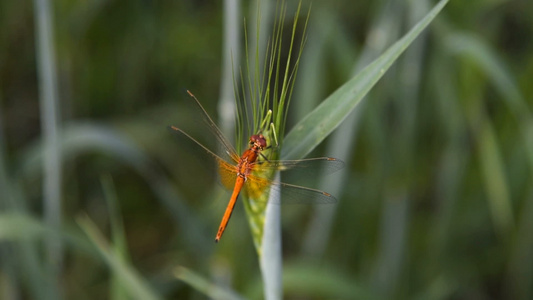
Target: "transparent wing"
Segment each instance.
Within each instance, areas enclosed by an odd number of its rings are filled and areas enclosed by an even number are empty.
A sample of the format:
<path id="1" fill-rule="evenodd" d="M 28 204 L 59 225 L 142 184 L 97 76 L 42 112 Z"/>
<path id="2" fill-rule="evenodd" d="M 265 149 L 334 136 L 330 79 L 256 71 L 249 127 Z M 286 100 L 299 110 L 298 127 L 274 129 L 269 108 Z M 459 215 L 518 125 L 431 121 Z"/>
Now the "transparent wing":
<path id="1" fill-rule="evenodd" d="M 202 116 L 204 123 L 215 137 L 216 137 L 217 141 L 217 151 L 218 155 L 223 156 L 227 156 L 231 158 L 236 164 L 239 158 L 234 147 L 223 134 L 221 131 L 211 118 L 195 96 L 191 92 L 187 90 L 187 92 L 195 102 L 197 108 L 200 112 Z"/>
<path id="2" fill-rule="evenodd" d="M 278 170 L 283 171 L 287 170 L 302 171 L 306 172 L 306 174 L 312 174 L 311 172 L 315 171 L 319 171 L 320 173 L 329 174 L 337 171 L 341 169 L 345 166 L 344 162 L 335 158 L 327 157 L 321 157 L 317 158 L 312 158 L 297 160 L 274 160 L 270 161 L 264 160 L 257 163 L 258 167 L 259 167 L 263 170 Z"/>
<path id="3" fill-rule="evenodd" d="M 325 192 L 310 188 L 285 183 L 277 181 L 273 181 L 261 176 L 249 174 L 243 190 L 248 196 L 257 199 L 261 195 L 271 190 L 280 192 L 281 196 L 280 200 L 276 202 L 269 202 L 275 204 L 321 204 L 336 203 L 336 198 Z M 289 161 L 263 161 L 254 166 L 254 173 L 258 174 L 281 169 L 290 169 L 295 168 L 309 170 L 324 168 L 335 171 L 345 165 L 342 161 L 329 158 L 313 158 L 308 159 Z M 236 165 L 228 162 L 207 148 L 182 130 L 174 126 L 168 126 L 172 131 L 188 139 L 196 144 L 204 154 L 215 160 L 218 166 L 218 170 L 219 180 L 227 189 L 232 190 L 235 184 L 237 173 Z M 236 154 L 230 152 L 231 158 L 234 162 L 238 162 L 239 158 Z M 328 163 L 332 166 L 327 167 Z"/>
<path id="4" fill-rule="evenodd" d="M 281 195 L 281 199 L 274 201 L 270 200 L 270 204 L 331 204 L 337 202 L 336 198 L 330 194 L 319 190 L 285 183 L 277 181 L 272 181 L 265 178 L 253 175 L 248 175 L 244 190 L 246 195 L 254 199 L 258 199 L 261 194 L 271 191 L 279 191 Z"/>
<path id="5" fill-rule="evenodd" d="M 172 131 L 185 137 L 196 144 L 196 145 L 200 147 L 204 150 L 211 156 L 219 162 L 224 162 L 228 164 L 225 160 L 218 155 L 216 154 L 191 136 L 181 129 L 171 125 L 171 126 L 167 127 L 172 130 Z M 239 159 L 240 159 L 238 155 L 233 151 L 228 151 L 229 152 L 227 153 L 233 162 L 238 163 Z"/>
<path id="6" fill-rule="evenodd" d="M 283 171 L 288 170 L 303 171 L 307 175 L 319 172 L 328 174 L 336 171 L 344 167 L 344 162 L 331 157 L 314 158 L 297 160 L 263 160 L 256 163 L 253 174 L 247 176 L 247 181 L 244 187 L 244 192 L 251 196 L 256 196 L 269 190 L 270 187 L 275 190 L 279 190 L 282 195 L 282 199 L 279 203 L 333 203 L 337 200 L 328 193 L 322 191 L 304 187 L 280 182 L 273 182 L 264 177 L 257 175 L 265 173 L 267 174 L 279 170 Z M 168 126 L 171 130 L 179 135 L 191 141 L 200 148 L 197 154 L 201 156 L 206 154 L 211 159 L 215 159 L 218 169 L 219 180 L 227 189 L 232 190 L 235 184 L 237 176 L 237 165 L 240 158 L 231 144 L 224 136 L 218 127 L 207 113 L 195 96 L 189 90 L 187 92 L 193 100 L 197 108 L 201 113 L 204 123 L 216 138 L 217 152 L 213 152 L 181 129 L 174 126 Z"/>
<path id="7" fill-rule="evenodd" d="M 202 160 L 212 162 L 213 158 L 216 162 L 216 166 L 218 167 L 218 178 L 220 181 L 227 189 L 232 190 L 235 183 L 236 178 L 237 174 L 236 163 L 238 162 L 239 158 L 236 153 L 228 152 L 228 156 L 229 156 L 232 163 L 229 162 L 219 156 L 185 132 L 181 129 L 174 126 L 169 126 L 173 133 L 176 133 L 179 137 L 184 138 L 188 140 L 193 142 L 197 147 L 197 151 L 195 151 L 196 156 L 199 156 Z M 213 173 L 217 172 L 214 169 Z"/>
<path id="8" fill-rule="evenodd" d="M 236 166 L 230 164 L 224 161 L 219 160 L 218 163 L 218 173 L 220 182 L 222 183 L 225 188 L 229 190 L 233 190 L 234 187 L 236 182 L 237 176 L 237 170 Z"/>

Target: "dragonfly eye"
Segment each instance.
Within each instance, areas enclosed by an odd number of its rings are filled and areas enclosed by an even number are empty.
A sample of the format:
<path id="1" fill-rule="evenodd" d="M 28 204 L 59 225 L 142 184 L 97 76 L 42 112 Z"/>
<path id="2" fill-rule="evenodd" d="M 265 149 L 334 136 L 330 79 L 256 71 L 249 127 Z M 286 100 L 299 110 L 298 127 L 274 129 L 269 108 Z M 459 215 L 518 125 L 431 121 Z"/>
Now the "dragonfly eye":
<path id="1" fill-rule="evenodd" d="M 257 142 L 260 146 L 262 148 L 266 148 L 267 144 L 266 146 L 266 140 L 263 135 L 259 135 L 259 137 L 257 141 Z"/>
<path id="2" fill-rule="evenodd" d="M 266 140 L 262 134 L 258 134 L 260 135 L 252 135 L 250 138 L 250 145 L 254 146 L 254 145 L 262 149 L 266 147 Z"/>

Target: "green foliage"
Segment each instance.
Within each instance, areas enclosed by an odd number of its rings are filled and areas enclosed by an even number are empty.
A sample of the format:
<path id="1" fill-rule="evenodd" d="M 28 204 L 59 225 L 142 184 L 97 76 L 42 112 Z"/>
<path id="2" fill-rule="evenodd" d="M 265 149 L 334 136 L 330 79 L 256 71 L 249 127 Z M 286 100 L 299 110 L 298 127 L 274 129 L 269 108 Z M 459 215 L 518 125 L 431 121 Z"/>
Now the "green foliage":
<path id="1" fill-rule="evenodd" d="M 271 41 L 267 47 L 266 55 L 263 64 L 259 55 L 260 39 L 264 39 L 260 34 L 261 23 L 257 22 L 256 29 L 257 33 L 255 44 L 256 52 L 253 59 L 254 65 L 250 66 L 248 43 L 246 45 L 246 68 L 248 76 L 244 79 L 241 75 L 242 94 L 239 98 L 239 88 L 235 86 L 237 98 L 236 100 L 238 109 L 237 121 L 239 125 L 237 129 L 237 145 L 243 145 L 249 135 L 259 133 L 263 134 L 269 146 L 257 160 L 261 161 L 266 157 L 271 160 L 278 160 L 279 152 L 282 148 L 285 125 L 294 84 L 298 70 L 299 62 L 305 41 L 307 22 L 309 18 L 309 13 L 304 26 L 297 56 L 293 52 L 294 44 L 298 44 L 296 37 L 301 6 L 299 1 L 294 17 L 286 61 L 282 61 L 284 21 L 286 17 L 287 4 L 283 1 L 277 3 Z M 266 204 L 271 196 L 269 192 L 263 190 L 257 186 L 249 190 L 262 192 L 243 193 L 243 200 L 249 221 L 254 242 L 259 256 L 262 256 L 262 246 L 264 233 Z M 272 178 L 275 174 L 270 170 L 265 171 L 254 170 L 255 175 L 265 178 Z M 261 8 L 259 0 L 256 19 L 261 21 Z M 247 40 L 247 28 L 244 27 L 246 42 Z M 251 116 L 248 115 L 248 107 L 251 107 Z M 236 77 L 233 82 L 238 82 Z M 254 184 L 248 182 L 249 186 Z M 247 124 L 248 128 L 244 128 Z"/>
<path id="2" fill-rule="evenodd" d="M 306 40 L 286 122 L 282 157 L 339 156 L 347 165 L 340 176 L 311 174 L 306 185 L 332 192 L 339 200 L 336 205 L 282 206 L 283 259 L 283 294 L 285 298 L 440 299 L 529 299 L 533 298 L 533 134 L 532 108 L 533 48 L 529 37 L 533 29 L 531 1 L 451 1 L 413 42 L 402 39 L 436 5 L 431 1 L 338 1 L 314 1 L 307 27 L 307 39 L 300 39 L 307 20 L 303 13 L 294 29 L 292 21 L 298 3 L 287 0 L 287 14 L 280 29 L 286 38 L 296 31 L 296 41 Z M 211 137 L 192 126 L 198 117 L 188 110 L 186 89 L 193 91 L 216 120 L 221 65 L 221 42 L 222 2 L 196 1 L 117 2 L 103 1 L 53 1 L 52 12 L 57 73 L 58 142 L 54 145 L 61 167 L 43 172 L 47 142 L 54 139 L 40 127 L 47 114 L 39 104 L 37 33 L 33 2 L 1 1 L 0 6 L 0 227 L 1 299 L 70 299 L 184 299 L 208 296 L 214 298 L 262 298 L 264 288 L 252 236 L 241 204 L 237 206 L 223 241 L 216 246 L 212 240 L 227 200 L 209 174 L 208 162 L 199 161 L 165 129 L 168 124 L 189 125 L 191 134 L 209 146 Z M 262 0 L 262 19 L 256 22 L 257 9 L 248 1 L 242 5 L 248 23 L 271 29 L 276 6 Z M 46 218 L 43 185 L 60 195 L 59 228 Z M 284 39 L 280 60 L 285 61 L 290 43 Z M 49 181 L 55 170 L 60 172 L 60 185 Z M 262 42 L 248 54 L 261 53 L 267 44 Z M 346 116 L 349 126 L 336 128 Z M 59 244 L 57 256 L 46 254 Z M 235 12 L 231 15 L 241 22 L 242 16 Z M 309 11 L 305 1 L 301 11 Z"/>

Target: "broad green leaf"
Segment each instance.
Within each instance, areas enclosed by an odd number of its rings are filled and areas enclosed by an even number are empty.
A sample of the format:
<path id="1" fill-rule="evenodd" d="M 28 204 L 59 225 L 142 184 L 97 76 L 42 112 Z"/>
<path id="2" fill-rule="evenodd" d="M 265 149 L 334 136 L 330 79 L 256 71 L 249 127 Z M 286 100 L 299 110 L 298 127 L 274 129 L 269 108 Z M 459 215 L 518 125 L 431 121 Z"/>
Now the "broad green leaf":
<path id="1" fill-rule="evenodd" d="M 442 9 L 449 0 L 442 0 L 402 38 L 393 45 L 382 55 L 353 78 L 338 89 L 320 104 L 317 108 L 301 121 L 289 132 L 285 138 L 281 156 L 282 159 L 295 159 L 304 157 L 326 138 L 349 114 L 377 82 L 404 51 L 414 40 L 429 24 Z"/>

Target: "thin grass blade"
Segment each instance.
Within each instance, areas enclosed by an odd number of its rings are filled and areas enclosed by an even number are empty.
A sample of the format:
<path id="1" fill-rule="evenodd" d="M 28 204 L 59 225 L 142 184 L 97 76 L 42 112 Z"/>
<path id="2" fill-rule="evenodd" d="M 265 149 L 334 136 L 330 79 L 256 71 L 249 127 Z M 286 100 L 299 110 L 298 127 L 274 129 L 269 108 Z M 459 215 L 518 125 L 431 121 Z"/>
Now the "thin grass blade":
<path id="1" fill-rule="evenodd" d="M 97 249 L 108 266 L 117 276 L 117 277 L 128 292 L 131 299 L 138 299 L 155 300 L 160 298 L 150 286 L 146 280 L 130 265 L 126 263 L 112 251 L 102 234 L 94 223 L 87 217 L 81 217 L 77 219 L 79 224 L 85 232 L 89 239 Z"/>
<path id="2" fill-rule="evenodd" d="M 198 291 L 205 295 L 211 299 L 237 300 L 244 299 L 234 291 L 227 290 L 212 283 L 207 280 L 200 275 L 189 269 L 181 266 L 175 268 L 174 272 L 174 276 L 178 279 L 183 281 Z"/>

